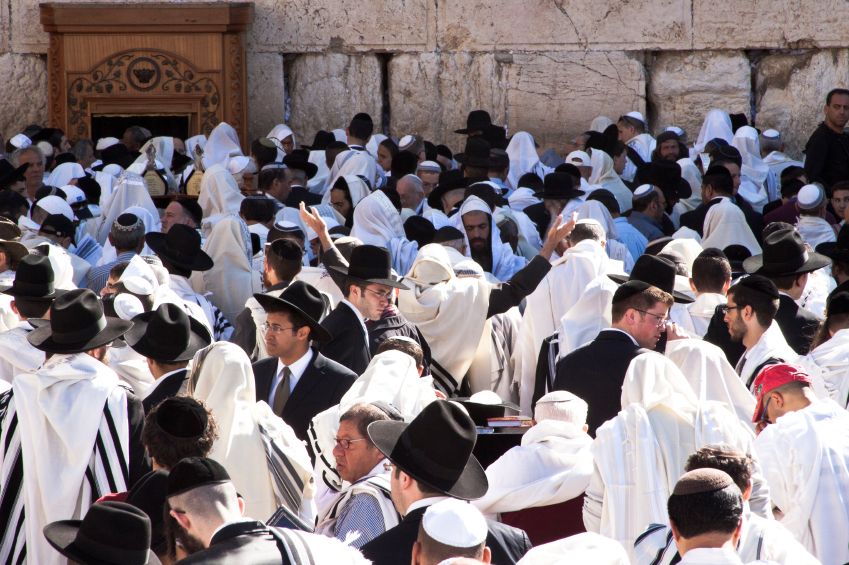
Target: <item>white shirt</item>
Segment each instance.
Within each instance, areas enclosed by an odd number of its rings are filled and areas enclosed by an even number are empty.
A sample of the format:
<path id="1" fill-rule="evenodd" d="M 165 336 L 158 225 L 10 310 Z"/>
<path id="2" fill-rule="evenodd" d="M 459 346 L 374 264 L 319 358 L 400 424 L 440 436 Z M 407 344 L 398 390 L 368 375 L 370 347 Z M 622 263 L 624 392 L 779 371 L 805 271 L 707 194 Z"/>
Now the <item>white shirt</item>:
<path id="1" fill-rule="evenodd" d="M 441 496 L 434 496 L 420 499 L 411 503 L 404 514 L 404 516 L 419 508 L 425 508 L 442 501 L 449 499 L 453 497 L 440 495 Z"/>
<path id="2" fill-rule="evenodd" d="M 291 394 L 312 359 L 313 352 L 310 347 L 305 354 L 295 362 L 288 366 L 290 372 L 289 389 Z M 278 358 L 277 371 L 272 383 L 268 400 L 269 405 L 273 406 L 275 396 L 278 385 L 282 379 L 283 368 L 288 367 Z"/>
<path id="3" fill-rule="evenodd" d="M 692 564 L 719 565 L 743 565 L 742 561 L 734 550 L 727 547 L 721 548 L 695 548 L 688 551 L 682 556 L 681 565 Z"/>

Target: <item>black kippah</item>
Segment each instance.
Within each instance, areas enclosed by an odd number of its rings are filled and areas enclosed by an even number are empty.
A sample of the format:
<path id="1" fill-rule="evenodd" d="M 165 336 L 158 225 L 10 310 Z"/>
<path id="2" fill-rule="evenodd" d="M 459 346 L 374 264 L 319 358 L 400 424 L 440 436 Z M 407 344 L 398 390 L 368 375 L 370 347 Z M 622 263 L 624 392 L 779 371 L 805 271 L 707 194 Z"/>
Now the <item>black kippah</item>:
<path id="1" fill-rule="evenodd" d="M 749 275 L 736 283 L 735 286 L 748 288 L 763 294 L 774 300 L 779 299 L 779 293 L 775 284 L 769 279 L 760 275 Z"/>
<path id="2" fill-rule="evenodd" d="M 849 313 L 849 292 L 845 291 L 838 291 L 829 295 L 826 306 L 827 317 L 838 314 L 845 314 Z"/>
<path id="3" fill-rule="evenodd" d="M 705 174 L 705 176 L 710 176 L 717 175 L 727 177 L 731 180 L 731 175 L 727 168 L 720 164 L 716 165 L 710 165 Z"/>
<path id="4" fill-rule="evenodd" d="M 465 238 L 462 232 L 453 226 L 444 226 L 435 231 L 433 239 L 433 243 L 442 243 Z"/>
<path id="5" fill-rule="evenodd" d="M 134 214 L 130 213 L 123 213 L 117 217 L 116 222 L 118 224 L 121 226 L 130 228 L 135 226 L 139 221 L 139 217 Z"/>
<path id="6" fill-rule="evenodd" d="M 198 438 L 204 433 L 208 424 L 207 410 L 195 399 L 188 397 L 178 396 L 165 399 L 156 408 L 156 423 L 163 432 L 176 438 L 185 439 Z"/>
<path id="7" fill-rule="evenodd" d="M 202 486 L 221 484 L 230 482 L 230 476 L 222 465 L 212 459 L 199 457 L 191 457 L 180 460 L 171 470 L 168 477 L 167 497 L 172 497 Z"/>
<path id="8" fill-rule="evenodd" d="M 713 247 L 709 247 L 704 249 L 698 254 L 697 259 L 701 257 L 712 257 L 729 260 L 728 259 L 727 255 L 720 249 Z"/>
<path id="9" fill-rule="evenodd" d="M 620 285 L 614 294 L 612 301 L 613 304 L 623 301 L 650 288 L 652 286 L 645 282 L 638 280 L 631 280 Z"/>

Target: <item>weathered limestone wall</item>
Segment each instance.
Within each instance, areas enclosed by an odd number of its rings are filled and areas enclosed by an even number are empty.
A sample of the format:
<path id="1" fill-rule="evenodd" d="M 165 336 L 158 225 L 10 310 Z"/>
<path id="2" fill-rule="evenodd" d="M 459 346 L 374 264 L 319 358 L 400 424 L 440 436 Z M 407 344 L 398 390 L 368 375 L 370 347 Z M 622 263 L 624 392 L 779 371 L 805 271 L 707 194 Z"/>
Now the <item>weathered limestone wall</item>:
<path id="1" fill-rule="evenodd" d="M 672 123 L 684 127 L 694 140 L 705 112 L 715 106 L 747 114 L 759 128 L 773 127 L 783 131 L 791 153 L 800 150 L 820 116 L 824 95 L 831 87 L 849 85 L 849 4 L 844 0 L 596 0 L 402 0 L 256 0 L 256 19 L 248 37 L 249 136 L 264 135 L 275 123 L 287 121 L 302 140 L 310 140 L 317 129 L 343 127 L 355 111 L 367 111 L 393 136 L 413 132 L 457 146 L 461 140 L 452 131 L 463 126 L 467 110 L 482 106 L 512 131 L 531 130 L 542 144 L 556 147 L 588 126 L 593 117 L 601 112 L 613 118 L 632 109 L 644 111 L 655 129 Z M 29 122 L 47 120 L 45 58 L 48 36 L 40 27 L 37 0 L 0 1 L 0 108 L 0 133 L 9 136 Z"/>

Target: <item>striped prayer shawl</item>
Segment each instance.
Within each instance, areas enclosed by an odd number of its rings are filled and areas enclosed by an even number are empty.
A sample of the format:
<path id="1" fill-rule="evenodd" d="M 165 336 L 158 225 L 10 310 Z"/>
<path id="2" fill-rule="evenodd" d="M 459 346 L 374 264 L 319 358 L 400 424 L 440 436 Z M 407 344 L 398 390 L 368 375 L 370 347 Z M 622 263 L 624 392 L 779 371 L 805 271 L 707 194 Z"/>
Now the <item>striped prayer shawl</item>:
<path id="1" fill-rule="evenodd" d="M 258 423 L 260 433 L 268 464 L 268 468 L 272 478 L 272 486 L 278 506 L 285 506 L 297 515 L 301 506 L 305 485 L 292 461 L 274 440 L 271 434 L 263 425 Z"/>
<path id="2" fill-rule="evenodd" d="M 0 395 L 0 564 L 4 565 L 25 563 L 27 555 L 27 542 L 25 534 L 24 473 L 17 414 L 12 389 Z M 128 430 L 119 431 L 114 414 L 121 410 L 126 411 L 126 393 L 120 387 L 108 397 L 83 483 L 79 500 L 82 502 L 81 515 L 99 498 L 107 493 L 126 491 L 129 474 L 128 467 L 128 438 Z M 37 542 L 47 544 L 43 538 Z"/>

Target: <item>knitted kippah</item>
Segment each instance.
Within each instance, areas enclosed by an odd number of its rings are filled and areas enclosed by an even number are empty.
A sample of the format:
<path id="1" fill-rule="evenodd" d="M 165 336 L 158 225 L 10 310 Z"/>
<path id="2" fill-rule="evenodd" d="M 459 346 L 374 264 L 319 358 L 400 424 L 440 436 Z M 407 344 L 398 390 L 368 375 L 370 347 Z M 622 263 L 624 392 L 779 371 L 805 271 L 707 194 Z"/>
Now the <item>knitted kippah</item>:
<path id="1" fill-rule="evenodd" d="M 732 478 L 726 473 L 718 469 L 706 468 L 701 468 L 686 473 L 679 479 L 674 488 L 673 495 L 682 496 L 713 492 L 720 490 L 734 484 Z"/>
<path id="2" fill-rule="evenodd" d="M 165 399 L 158 405 L 156 413 L 156 423 L 165 433 L 176 438 L 187 439 L 200 437 L 206 429 L 208 424 L 208 417 L 205 409 L 198 401 L 189 397 L 178 396 Z"/>
<path id="3" fill-rule="evenodd" d="M 142 222 L 140 218 L 134 214 L 130 213 L 123 213 L 117 217 L 112 227 L 117 230 L 122 231 L 131 231 L 137 228 Z"/>

